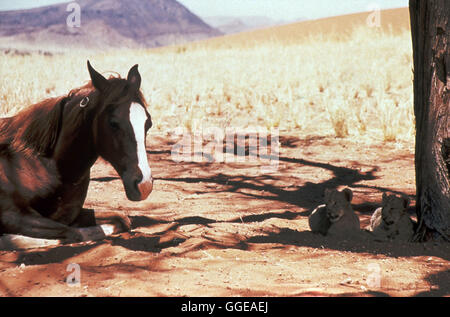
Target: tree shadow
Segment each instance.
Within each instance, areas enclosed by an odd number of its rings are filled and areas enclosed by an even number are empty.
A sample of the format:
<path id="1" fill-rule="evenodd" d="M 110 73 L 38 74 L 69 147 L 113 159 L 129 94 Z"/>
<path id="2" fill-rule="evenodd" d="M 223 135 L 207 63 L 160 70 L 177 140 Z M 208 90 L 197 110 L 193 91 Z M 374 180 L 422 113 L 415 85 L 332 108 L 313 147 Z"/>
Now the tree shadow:
<path id="1" fill-rule="evenodd" d="M 152 155 L 163 155 L 163 154 L 167 155 L 171 154 L 171 151 L 169 150 L 162 150 L 158 151 L 152 150 L 146 150 L 147 154 Z"/>
<path id="2" fill-rule="evenodd" d="M 112 246 L 120 246 L 132 251 L 142 251 L 152 253 L 160 253 L 163 249 L 176 246 L 185 241 L 186 240 L 180 237 L 169 232 L 163 235 L 150 235 L 139 233 L 131 233 L 123 234 L 119 236 L 108 239 Z M 162 237 L 166 238 L 162 242 Z"/>
<path id="3" fill-rule="evenodd" d="M 369 232 L 362 230 L 360 235 L 358 235 L 358 239 L 348 238 L 349 239 L 324 236 L 308 231 L 298 231 L 287 228 L 278 228 L 277 230 L 267 231 L 263 234 L 258 236 L 254 236 L 247 239 L 245 243 L 258 244 L 279 244 L 285 247 L 292 246 L 318 248 L 325 248 L 334 250 L 358 253 L 368 253 L 376 255 L 382 255 L 390 257 L 436 256 L 448 261 L 450 260 L 450 255 L 447 248 L 434 248 L 426 249 L 420 244 L 409 242 L 379 242 L 375 241 Z"/>
<path id="4" fill-rule="evenodd" d="M 88 251 L 106 242 L 103 241 L 98 241 L 96 242 L 92 242 L 88 244 L 84 243 L 76 245 L 64 245 L 51 248 L 42 249 L 33 251 L 18 251 L 18 255 L 14 263 L 18 264 L 33 265 L 39 265 L 55 263 L 60 263 L 74 256 Z"/>
<path id="5" fill-rule="evenodd" d="M 307 182 L 302 186 L 296 186 L 296 190 L 287 190 L 268 183 L 268 181 L 284 180 L 283 176 L 278 177 L 266 174 L 258 176 L 234 175 L 230 175 L 218 173 L 210 177 L 163 177 L 158 179 L 166 181 L 190 183 L 194 184 L 200 182 L 221 185 L 225 187 L 223 190 L 219 189 L 213 193 L 228 192 L 238 192 L 243 195 L 256 199 L 285 202 L 306 209 L 311 209 L 322 203 L 325 189 L 337 188 L 342 186 L 349 187 L 358 187 L 358 182 L 365 181 L 376 180 L 375 172 L 379 170 L 375 166 L 369 171 L 364 173 L 354 169 L 336 166 L 328 163 L 313 162 L 308 160 L 280 157 L 280 161 L 283 161 L 303 166 L 309 166 L 323 169 L 333 172 L 333 177 L 321 183 L 315 183 Z M 377 188 L 383 192 L 391 191 L 385 188 Z M 246 189 L 252 191 L 252 193 L 241 191 Z"/>
<path id="6" fill-rule="evenodd" d="M 292 148 L 307 147 L 319 141 L 326 142 L 329 140 L 326 136 L 314 136 L 303 139 L 293 136 L 284 136 L 280 135 L 279 138 L 280 146 L 283 147 Z M 268 141 L 269 145 L 271 144 Z"/>
<path id="7" fill-rule="evenodd" d="M 169 223 L 169 221 L 159 220 L 145 216 L 129 216 L 129 218 L 131 222 L 131 227 L 132 229 L 136 229 L 142 227 L 149 227 L 160 224 L 165 224 Z"/>
<path id="8" fill-rule="evenodd" d="M 450 269 L 449 269 L 433 274 L 429 275 L 424 279 L 434 286 L 428 291 L 424 291 L 417 294 L 414 296 L 421 297 L 442 297 L 450 295 Z"/>
<path id="9" fill-rule="evenodd" d="M 261 167 L 268 162 L 275 160 L 286 163 L 273 174 L 262 173 L 257 176 L 251 176 L 247 174 L 231 175 L 219 169 L 217 164 L 207 155 L 208 162 L 198 162 L 192 161 L 182 162 L 177 166 L 184 166 L 184 171 L 188 171 L 191 175 L 184 177 L 179 175 L 179 170 L 167 173 L 163 176 L 154 179 L 158 180 L 192 184 L 203 182 L 209 184 L 222 185 L 212 190 L 194 192 L 198 194 L 225 193 L 236 193 L 255 199 L 283 202 L 305 209 L 300 215 L 308 216 L 314 208 L 323 203 L 323 195 L 326 189 L 335 189 L 345 187 L 356 189 L 368 189 L 382 193 L 388 192 L 405 195 L 405 193 L 383 187 L 366 185 L 360 183 L 379 179 L 375 174 L 380 170 L 379 166 L 373 165 L 364 173 L 357 168 L 341 167 L 333 164 L 306 159 L 279 156 L 269 153 L 272 140 L 271 136 L 266 136 L 262 141 L 256 139 L 254 134 L 242 136 L 241 143 L 237 142 L 238 135 L 234 135 L 234 144 L 223 143 L 223 153 L 233 154 L 237 157 L 250 155 L 262 159 Z M 291 171 L 303 168 L 318 168 L 318 173 L 331 172 L 332 177 L 317 183 L 307 182 L 298 187 L 294 185 L 287 189 L 271 184 L 277 182 L 294 183 L 297 179 L 291 179 Z M 331 141 L 326 137 L 314 137 L 303 139 L 293 136 L 279 136 L 280 146 L 288 148 L 308 147 L 316 143 L 326 147 Z M 362 213 L 372 213 L 380 205 L 375 202 L 363 202 L 352 204 L 355 210 Z M 233 163 L 226 162 L 227 166 L 235 171 L 241 169 L 248 169 L 250 166 L 239 162 Z M 170 158 L 163 155 L 158 160 L 165 160 L 164 164 L 170 164 Z M 261 144 L 267 147 L 267 151 L 259 152 Z M 200 171 L 199 176 L 191 176 L 196 169 Z M 188 193 L 192 188 L 187 187 L 180 190 Z M 169 154 L 171 151 L 160 151 L 160 153 Z M 414 212 L 415 208 L 411 205 L 410 212 Z M 362 165 L 355 161 L 355 165 Z M 206 172 L 211 175 L 204 176 Z"/>
<path id="10" fill-rule="evenodd" d="M 375 241 L 371 233 L 364 230 L 355 238 L 350 237 L 337 239 L 333 237 L 324 236 L 307 231 L 299 231 L 288 228 L 278 228 L 272 227 L 265 230 L 258 235 L 249 237 L 241 236 L 237 233 L 232 237 L 226 235 L 213 237 L 214 233 L 218 228 L 214 226 L 214 230 L 209 230 L 201 236 L 202 241 L 197 241 L 197 238 L 193 238 L 197 244 L 204 244 L 203 247 L 249 249 L 251 245 L 274 244 L 281 245 L 283 248 L 292 246 L 317 248 L 324 248 L 341 251 L 379 255 L 391 257 L 436 256 L 446 260 L 450 260 L 450 255 L 447 248 L 441 248 L 430 246 L 426 248 L 421 244 L 405 242 L 381 242 Z M 131 217 L 134 228 L 164 224 L 172 224 L 169 230 L 157 233 L 161 236 L 174 234 L 181 226 L 188 225 L 197 225 L 200 227 L 208 227 L 212 224 L 243 223 L 263 222 L 269 219 L 283 219 L 292 220 L 297 218 L 299 214 L 290 211 L 286 211 L 281 213 L 267 213 L 256 215 L 248 215 L 226 220 L 218 220 L 201 217 L 186 217 L 169 221 L 154 219 L 144 216 Z M 189 237 L 180 238 L 179 236 L 169 240 L 168 247 L 181 242 L 189 243 Z M 151 252 L 160 251 L 158 248 L 153 247 Z M 137 250 L 136 247 L 131 246 L 131 250 Z M 142 246 L 139 250 L 146 250 Z"/>
<path id="11" fill-rule="evenodd" d="M 75 244 L 52 247 L 48 247 L 44 249 L 19 251 L 17 258 L 12 262 L 19 265 L 24 263 L 26 266 L 37 265 L 42 265 L 56 263 L 61 263 L 73 257 L 89 251 L 101 245 L 120 246 L 132 251 L 143 251 L 151 253 L 158 253 L 167 248 L 176 246 L 185 241 L 183 238 L 171 231 L 152 235 L 130 232 L 108 237 L 100 241 L 83 242 Z"/>
<path id="12" fill-rule="evenodd" d="M 286 211 L 283 213 L 267 213 L 256 215 L 249 215 L 240 217 L 230 220 L 229 220 L 225 222 L 232 223 L 244 223 L 261 222 L 265 221 L 269 219 L 276 219 L 274 218 L 292 220 L 298 217 L 299 215 L 300 214 L 289 211 Z"/>
<path id="13" fill-rule="evenodd" d="M 298 213 L 295 213 L 290 211 L 286 211 L 282 213 L 267 213 L 255 215 L 251 215 L 243 216 L 235 218 L 228 220 L 219 221 L 217 220 L 199 216 L 195 216 L 185 217 L 171 221 L 156 219 L 146 216 L 130 216 L 131 224 L 131 229 L 136 229 L 144 227 L 151 227 L 156 225 L 165 224 L 173 224 L 170 228 L 172 230 L 177 230 L 180 226 L 189 225 L 198 225 L 207 226 L 211 224 L 222 223 L 243 223 L 262 222 L 269 219 L 283 219 L 292 220 L 298 217 Z"/>

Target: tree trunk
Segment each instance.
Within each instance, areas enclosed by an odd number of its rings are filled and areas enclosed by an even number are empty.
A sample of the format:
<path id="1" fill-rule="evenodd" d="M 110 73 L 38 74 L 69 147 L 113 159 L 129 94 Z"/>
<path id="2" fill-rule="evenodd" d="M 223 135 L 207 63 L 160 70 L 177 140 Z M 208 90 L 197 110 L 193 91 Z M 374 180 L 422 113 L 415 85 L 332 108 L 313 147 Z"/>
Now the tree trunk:
<path id="1" fill-rule="evenodd" d="M 410 0 L 410 9 L 414 62 L 414 110 L 416 118 L 416 147 L 415 151 L 416 181 L 417 192 L 416 209 L 419 225 L 416 232 L 415 240 L 422 241 L 437 235 L 449 241 L 450 233 L 450 44 L 450 0 Z"/>

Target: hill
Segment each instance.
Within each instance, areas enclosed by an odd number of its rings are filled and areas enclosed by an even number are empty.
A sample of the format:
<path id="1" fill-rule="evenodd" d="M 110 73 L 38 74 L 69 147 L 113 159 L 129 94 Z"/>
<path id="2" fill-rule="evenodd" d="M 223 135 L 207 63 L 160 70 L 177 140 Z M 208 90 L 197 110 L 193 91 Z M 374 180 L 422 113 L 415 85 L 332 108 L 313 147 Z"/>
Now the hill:
<path id="1" fill-rule="evenodd" d="M 8 43 L 42 47 L 91 48 L 95 49 L 115 47 L 120 48 L 147 48 L 187 42 L 221 35 L 221 32 L 211 27 L 175 0 L 79 0 L 77 3 L 81 6 L 81 27 L 68 27 L 66 21 L 71 12 L 67 12 L 67 3 L 26 10 L 0 12 L 0 43 Z"/>
<path id="2" fill-rule="evenodd" d="M 277 21 L 265 16 L 243 16 L 239 17 L 221 16 L 213 16 L 209 17 L 204 17 L 203 20 L 211 26 L 219 30 L 225 34 L 231 34 L 243 32 L 257 29 L 266 28 L 278 25 L 287 24 L 287 21 Z"/>
<path id="3" fill-rule="evenodd" d="M 339 40 L 348 38 L 353 32 L 359 28 L 369 29 L 367 22 L 370 12 L 359 13 L 326 18 L 314 20 L 310 20 L 239 33 L 193 43 L 192 47 L 199 46 L 222 48 L 257 46 L 269 42 L 274 42 L 285 45 L 302 43 L 306 40 L 313 38 L 321 37 L 325 40 Z M 380 13 L 380 28 L 373 28 L 373 29 L 394 34 L 398 34 L 410 29 L 410 25 L 409 12 L 408 8 L 382 10 Z"/>

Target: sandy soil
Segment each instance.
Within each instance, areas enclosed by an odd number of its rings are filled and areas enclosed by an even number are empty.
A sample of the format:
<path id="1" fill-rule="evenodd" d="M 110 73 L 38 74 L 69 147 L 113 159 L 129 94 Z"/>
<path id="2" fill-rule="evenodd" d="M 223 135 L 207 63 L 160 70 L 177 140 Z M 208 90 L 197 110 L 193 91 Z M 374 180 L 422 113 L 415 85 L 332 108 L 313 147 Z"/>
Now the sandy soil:
<path id="1" fill-rule="evenodd" d="M 0 296 L 334 296 L 450 296 L 449 243 L 382 243 L 368 239 L 338 241 L 309 232 L 307 217 L 313 208 L 321 203 L 325 188 L 351 188 L 354 192 L 353 206 L 361 220 L 361 227 L 366 226 L 374 209 L 379 206 L 383 192 L 404 193 L 414 198 L 414 160 L 412 144 L 367 144 L 363 141 L 338 140 L 331 137 L 297 137 L 281 134 L 280 164 L 277 172 L 263 174 L 260 169 L 264 162 L 211 163 L 207 162 L 173 162 L 170 152 L 175 141 L 167 137 L 152 137 L 148 144 L 148 151 L 155 180 L 155 190 L 147 201 L 139 203 L 127 202 L 120 179 L 109 165 L 99 160 L 94 167 L 86 207 L 100 211 L 119 211 L 129 216 L 133 224 L 133 231 L 99 241 L 34 250 L 10 252 L 0 251 Z M 79 265 L 81 277 L 79 286 L 71 286 L 66 283 L 68 265 L 74 263 Z"/>

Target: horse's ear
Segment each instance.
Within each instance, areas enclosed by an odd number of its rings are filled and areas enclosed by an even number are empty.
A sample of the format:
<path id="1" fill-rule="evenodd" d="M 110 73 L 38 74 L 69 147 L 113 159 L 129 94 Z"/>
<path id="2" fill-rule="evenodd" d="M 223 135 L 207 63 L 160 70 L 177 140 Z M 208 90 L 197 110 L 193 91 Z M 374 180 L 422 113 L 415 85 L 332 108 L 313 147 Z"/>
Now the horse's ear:
<path id="1" fill-rule="evenodd" d="M 138 65 L 134 65 L 130 70 L 127 77 L 127 80 L 133 89 L 134 88 L 135 90 L 139 90 L 141 85 L 141 76 L 138 70 Z"/>
<path id="2" fill-rule="evenodd" d="M 92 83 L 94 87 L 101 91 L 105 91 L 109 85 L 108 80 L 94 69 L 91 65 L 89 61 L 87 61 L 87 64 Z"/>

